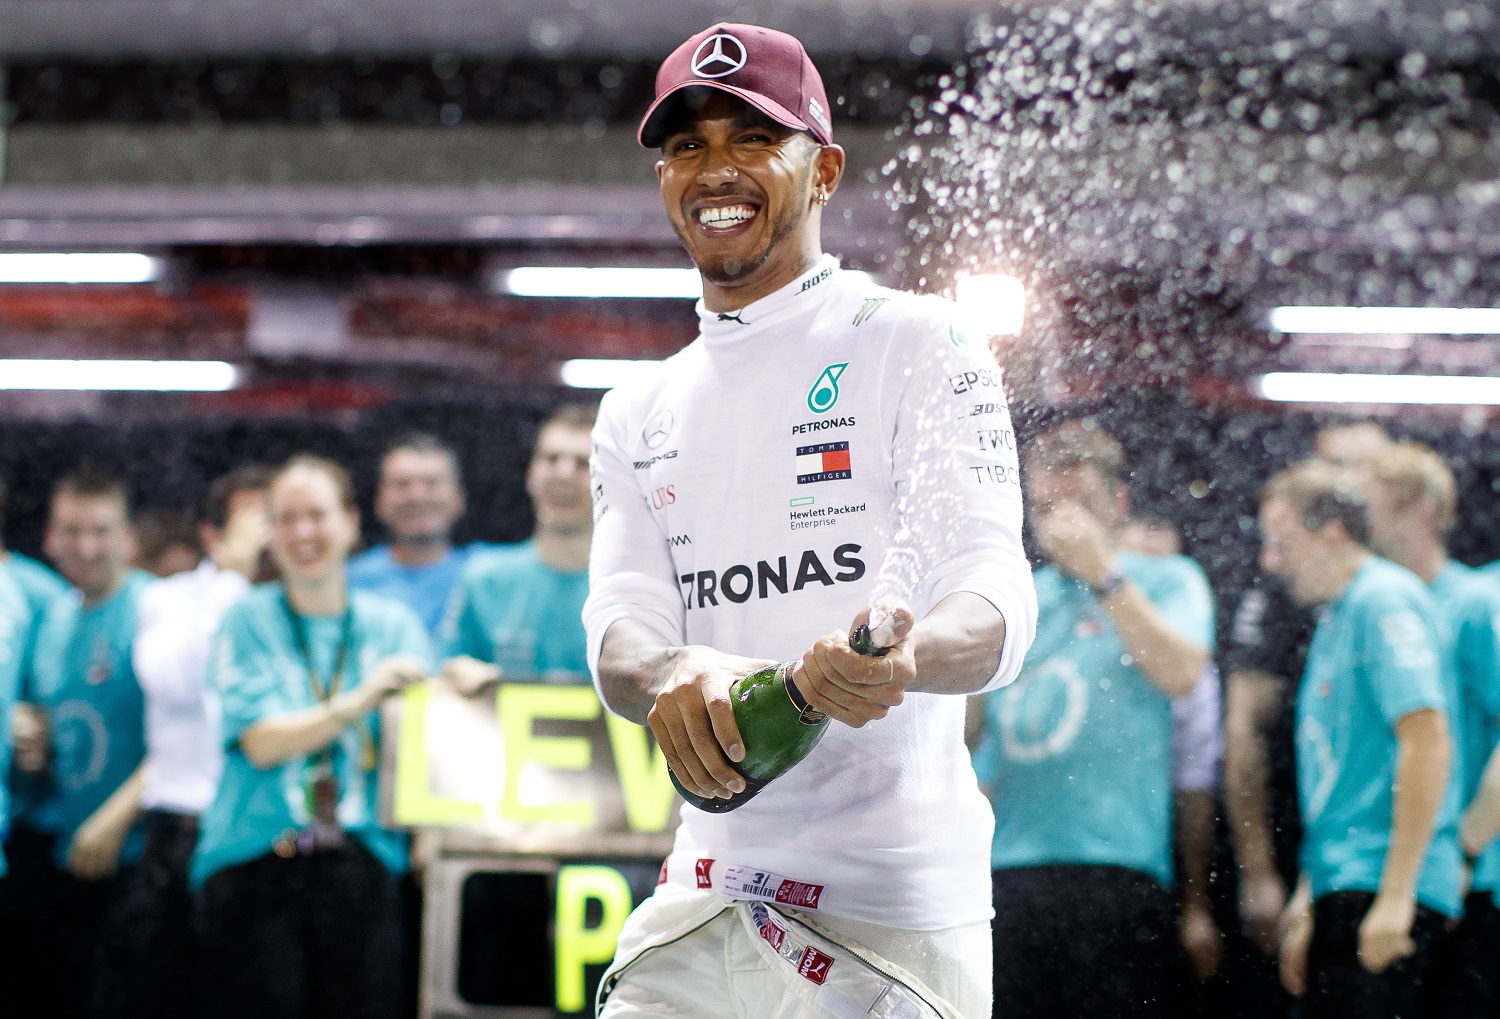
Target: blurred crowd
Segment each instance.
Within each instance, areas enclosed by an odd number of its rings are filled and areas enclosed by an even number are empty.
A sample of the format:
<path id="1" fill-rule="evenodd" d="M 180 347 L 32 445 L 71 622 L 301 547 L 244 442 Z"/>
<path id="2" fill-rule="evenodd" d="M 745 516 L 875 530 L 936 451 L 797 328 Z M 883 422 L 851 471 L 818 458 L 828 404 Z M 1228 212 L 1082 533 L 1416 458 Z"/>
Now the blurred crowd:
<path id="1" fill-rule="evenodd" d="M 334 461 L 303 453 L 278 466 L 242 465 L 212 483 L 196 522 L 155 514 L 134 521 L 126 487 L 117 476 L 89 468 L 63 476 L 51 493 L 44 549 L 57 571 L 12 551 L 0 556 L 0 830 L 0 980 L 7 1014 L 47 1016 L 398 1016 L 412 1012 L 416 918 L 411 870 L 425 850 L 382 822 L 376 803 L 382 704 L 411 684 L 435 680 L 475 695 L 497 680 L 588 683 L 582 622 L 592 518 L 588 465 L 594 408 L 565 405 L 538 432 L 524 481 L 536 525 L 531 539 L 517 544 L 453 546 L 450 535 L 465 511 L 461 466 L 453 450 L 431 434 L 410 434 L 393 443 L 380 461 L 374 512 L 388 540 L 356 554 L 362 529 L 351 477 Z"/>
<path id="2" fill-rule="evenodd" d="M 1324 1017 L 1492 1017 L 1500 1015 L 1500 846 L 1500 563 L 1480 571 L 1449 559 L 1445 542 L 1459 510 L 1454 474 L 1432 448 L 1394 440 L 1372 422 L 1329 428 L 1318 435 L 1315 458 L 1276 473 L 1260 492 L 1258 576 L 1239 597 L 1227 647 L 1215 649 L 1214 601 L 1205 575 L 1167 521 L 1131 516 L 1129 468 L 1120 445 L 1090 418 L 1046 430 L 1023 448 L 1022 466 L 1037 569 L 1039 632 L 1018 681 L 973 703 L 975 767 L 994 804 L 997 826 L 992 850 L 997 1014 L 1020 1017 L 1215 1015 Z M 1215 873 L 1216 799 L 1222 815 L 1231 864 Z"/>
<path id="3" fill-rule="evenodd" d="M 1500 1017 L 1500 572 L 1451 561 L 1444 542 L 1460 509 L 1453 474 L 1437 453 L 1366 423 L 1325 429 L 1311 461 L 1287 465 L 1260 493 L 1258 575 L 1238 597 L 1226 647 L 1217 647 L 1214 592 L 1170 521 L 1133 512 L 1124 450 L 1093 418 L 1047 429 L 1022 449 L 1040 615 L 1036 641 L 1015 684 L 970 701 L 974 766 L 997 814 L 992 854 L 997 1015 L 1027 1018 L 1187 1015 Z M 430 434 L 404 435 L 381 458 L 374 510 L 387 541 L 363 551 L 353 483 L 341 465 L 306 453 L 277 466 L 243 465 L 214 482 L 195 521 L 133 512 L 122 481 L 92 469 L 66 475 L 52 490 L 44 551 L 54 567 L 0 549 L 0 812 L 0 985 L 19 1014 L 58 1016 L 395 1016 L 411 1011 L 414 867 L 432 850 L 383 824 L 376 805 L 382 703 L 414 682 L 443 682 L 472 695 L 498 680 L 588 682 L 581 621 L 592 523 L 588 468 L 593 409 L 568 405 L 540 427 L 525 479 L 536 531 L 521 544 L 454 546 L 450 536 L 465 510 L 462 468 L 452 449 Z"/>

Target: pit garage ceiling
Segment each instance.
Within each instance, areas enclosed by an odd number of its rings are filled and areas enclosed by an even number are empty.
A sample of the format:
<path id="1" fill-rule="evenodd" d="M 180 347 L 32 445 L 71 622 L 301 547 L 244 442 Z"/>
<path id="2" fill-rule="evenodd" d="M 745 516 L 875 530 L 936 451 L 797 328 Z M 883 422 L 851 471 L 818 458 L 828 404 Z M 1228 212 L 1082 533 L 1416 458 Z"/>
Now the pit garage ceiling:
<path id="1" fill-rule="evenodd" d="M 720 20 L 748 21 L 795 32 L 813 53 L 854 53 L 867 57 L 961 52 L 969 19 L 992 5 L 973 0 L 757 0 L 735 4 L 711 0 L 528 0 L 524 3 L 489 0 L 429 0 L 418 5 L 407 0 L 0 0 L 0 58 L 49 56 L 148 57 L 275 55 L 402 54 L 435 52 L 640 57 L 664 55 L 685 36 Z"/>

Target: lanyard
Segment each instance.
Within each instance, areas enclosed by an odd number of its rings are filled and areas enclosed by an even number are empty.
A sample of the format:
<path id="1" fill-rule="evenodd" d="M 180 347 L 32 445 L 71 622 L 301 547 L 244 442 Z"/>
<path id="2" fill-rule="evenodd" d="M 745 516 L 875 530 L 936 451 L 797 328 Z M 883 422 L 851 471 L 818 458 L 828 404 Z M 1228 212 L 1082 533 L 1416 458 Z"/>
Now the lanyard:
<path id="1" fill-rule="evenodd" d="M 317 672 L 309 640 L 305 618 L 295 611 L 283 589 L 281 601 L 291 627 L 299 653 L 306 668 L 309 687 L 315 698 L 320 702 L 326 703 L 340 690 L 353 640 L 354 623 L 353 598 L 349 598 L 342 622 L 340 641 L 335 657 L 329 682 L 325 685 Z"/>

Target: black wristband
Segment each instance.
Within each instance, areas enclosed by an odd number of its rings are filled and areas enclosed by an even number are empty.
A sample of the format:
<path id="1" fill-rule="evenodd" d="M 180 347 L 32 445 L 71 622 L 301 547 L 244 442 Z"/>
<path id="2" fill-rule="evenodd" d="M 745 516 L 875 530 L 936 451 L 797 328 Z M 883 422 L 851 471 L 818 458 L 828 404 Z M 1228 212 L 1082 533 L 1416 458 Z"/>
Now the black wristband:
<path id="1" fill-rule="evenodd" d="M 1117 595 L 1125 585 L 1127 578 L 1117 569 L 1111 569 L 1098 583 L 1089 585 L 1091 591 L 1098 600 L 1102 601 Z"/>

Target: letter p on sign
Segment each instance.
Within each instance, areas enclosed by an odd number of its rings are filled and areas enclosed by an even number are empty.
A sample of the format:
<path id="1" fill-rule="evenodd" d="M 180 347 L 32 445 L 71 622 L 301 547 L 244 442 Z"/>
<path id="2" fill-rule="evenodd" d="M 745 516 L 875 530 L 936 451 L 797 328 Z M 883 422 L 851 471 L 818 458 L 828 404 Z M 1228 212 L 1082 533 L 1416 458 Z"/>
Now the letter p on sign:
<path id="1" fill-rule="evenodd" d="M 558 871 L 555 923 L 555 1006 L 559 1012 L 581 1012 L 584 1008 L 585 966 L 592 964 L 608 964 L 614 956 L 619 933 L 632 907 L 632 894 L 625 877 L 618 871 L 606 866 L 564 866 Z M 593 928 L 586 927 L 587 904 L 590 899 L 600 902 L 601 922 Z"/>

